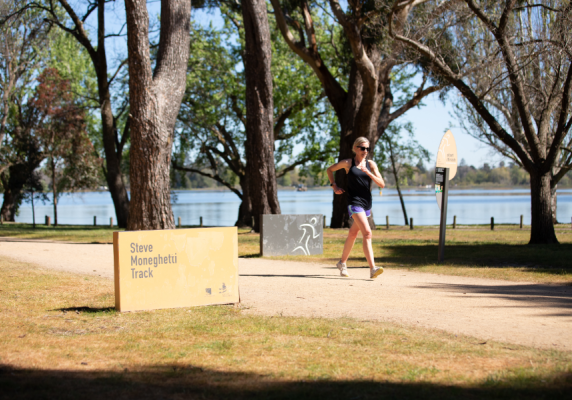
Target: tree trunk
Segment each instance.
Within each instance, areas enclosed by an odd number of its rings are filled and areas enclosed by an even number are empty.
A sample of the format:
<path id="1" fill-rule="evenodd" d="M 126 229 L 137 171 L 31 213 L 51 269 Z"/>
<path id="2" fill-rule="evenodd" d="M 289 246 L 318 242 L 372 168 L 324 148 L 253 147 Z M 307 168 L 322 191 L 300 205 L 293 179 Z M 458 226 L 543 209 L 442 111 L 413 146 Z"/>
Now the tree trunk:
<path id="1" fill-rule="evenodd" d="M 396 190 L 397 190 L 401 205 L 404 217 L 405 222 L 405 226 L 409 226 L 409 223 L 405 205 L 404 202 L 402 193 L 400 189 L 399 183 L 399 179 L 395 170 L 395 167 L 392 159 L 392 169 L 396 184 Z"/>
<path id="2" fill-rule="evenodd" d="M 530 173 L 531 195 L 531 236 L 529 244 L 542 244 L 559 243 L 556 237 L 554 227 L 552 216 L 551 202 L 550 173 L 542 175 L 534 172 Z"/>
<path id="3" fill-rule="evenodd" d="M 185 88 L 187 65 L 189 55 L 191 2 L 187 0 L 162 0 L 161 5 L 161 20 L 160 37 L 156 65 L 154 74 L 151 69 L 150 50 L 148 32 L 149 19 L 145 0 L 126 0 L 126 7 L 128 42 L 130 104 L 131 124 L 130 176 L 131 196 L 127 230 L 174 229 L 175 225 L 170 200 L 170 162 L 175 123 Z"/>
<path id="4" fill-rule="evenodd" d="M 106 165 L 105 176 L 109 191 L 112 198 L 117 219 L 117 223 L 120 228 L 126 228 L 129 214 L 129 199 L 123 176 L 121 169 L 121 154 L 117 154 L 115 146 L 116 129 L 114 125 L 109 91 L 107 90 L 103 101 L 101 105 L 101 114 L 103 141 Z"/>
<path id="5" fill-rule="evenodd" d="M 53 198 L 54 220 L 54 226 L 57 226 L 58 222 L 57 215 L 57 199 L 58 201 L 56 182 L 55 167 L 55 163 L 53 157 L 51 157 L 50 160 L 50 166 L 52 178 L 52 188 Z"/>
<path id="6" fill-rule="evenodd" d="M 394 176 L 396 187 L 400 201 L 405 221 L 405 226 L 409 226 L 409 223 L 405 205 L 404 202 L 401 190 L 400 190 L 398 173 L 396 168 L 394 155 L 393 148 L 391 142 L 392 141 L 388 141 L 390 156 L 391 166 L 392 172 Z"/>
<path id="7" fill-rule="evenodd" d="M 235 226 L 244 228 L 249 227 L 253 228 L 252 217 L 252 204 L 250 195 L 248 178 L 249 177 L 245 176 L 240 178 L 240 183 L 242 190 L 242 194 L 241 203 L 239 207 L 238 216 Z"/>
<path id="8" fill-rule="evenodd" d="M 3 202 L 2 207 L 0 212 L 2 216 L 4 221 L 9 222 L 15 222 L 15 217 L 20 200 L 21 196 L 21 188 L 20 190 L 13 188 L 8 187 L 4 187 L 4 191 Z"/>
<path id="9" fill-rule="evenodd" d="M 551 183 L 551 207 L 553 224 L 558 224 L 557 217 L 557 184 L 552 185 Z"/>
<path id="10" fill-rule="evenodd" d="M 356 66 L 352 64 L 348 89 L 348 95 L 345 102 L 343 113 L 338 117 L 341 125 L 340 148 L 338 161 L 354 157 L 353 146 L 354 140 L 361 136 L 366 137 L 370 143 L 370 148 L 374 148 L 384 128 L 380 131 L 378 127 L 378 120 L 384 102 L 385 92 L 365 87 Z M 343 228 L 350 227 L 350 223 L 347 208 L 347 197 L 345 193 L 341 195 L 334 195 L 331 223 L 330 228 Z M 336 184 L 345 190 L 347 186 L 347 179 L 345 171 L 340 170 L 335 173 Z M 375 48 L 367 53 L 373 60 L 378 52 Z M 374 229 L 373 213 L 369 225 Z M 384 85 L 391 84 L 388 78 Z"/>
<path id="11" fill-rule="evenodd" d="M 102 129 L 102 137 L 106 163 L 105 174 L 107 185 L 113 201 L 118 225 L 121 228 L 126 228 L 129 214 L 129 199 L 125 185 L 121 168 L 122 149 L 116 147 L 118 143 L 117 136 L 117 130 L 111 104 L 111 97 L 109 89 L 109 80 L 105 46 L 105 21 L 104 12 L 105 0 L 99 0 L 98 9 L 98 45 L 97 50 L 92 57 L 96 72 L 97 79 Z"/>
<path id="12" fill-rule="evenodd" d="M 245 35 L 245 54 L 244 58 L 246 85 L 246 171 L 249 181 L 249 192 L 254 220 L 254 230 L 259 233 L 260 229 L 259 215 L 264 214 L 280 214 L 280 208 L 278 200 L 274 156 L 273 117 L 273 91 L 271 71 L 271 42 L 265 0 L 243 0 L 242 5 Z"/>
<path id="13" fill-rule="evenodd" d="M 31 200 L 33 216 L 33 229 L 36 229 L 35 215 L 35 211 L 34 196 L 35 194 L 33 190 L 31 192 Z"/>
<path id="14" fill-rule="evenodd" d="M 27 179 L 26 172 L 26 166 L 21 164 L 15 164 L 9 167 L 8 172 L 9 176 L 7 178 L 4 170 L 1 176 L 4 191 L 2 207 L 0 213 L 5 221 L 11 222 L 15 222 L 15 216 L 21 203 L 23 194 L 22 191 Z"/>
<path id="15" fill-rule="evenodd" d="M 19 205 L 21 201 L 23 185 L 15 187 L 4 185 L 3 201 L 2 206 L 0 213 L 4 221 L 11 222 L 15 222 L 15 216 Z"/>
<path id="16" fill-rule="evenodd" d="M 32 139 L 32 135 L 26 133 L 22 139 L 21 132 L 13 138 L 13 143 L 20 154 L 26 154 L 25 158 L 8 167 L 8 177 L 5 169 L 0 175 L 4 189 L 3 203 L 0 212 L 5 221 L 15 222 L 15 216 L 21 203 L 23 194 L 22 191 L 29 177 L 32 173 L 41 163 L 44 159 L 44 155 L 39 149 L 36 142 L 28 139 Z"/>

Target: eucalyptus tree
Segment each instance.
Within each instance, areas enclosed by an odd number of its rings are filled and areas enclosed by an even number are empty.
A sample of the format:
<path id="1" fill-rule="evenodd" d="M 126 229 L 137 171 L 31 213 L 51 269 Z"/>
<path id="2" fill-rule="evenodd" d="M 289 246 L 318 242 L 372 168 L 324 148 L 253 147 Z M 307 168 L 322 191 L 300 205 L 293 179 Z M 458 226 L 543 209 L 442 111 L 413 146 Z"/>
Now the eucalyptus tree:
<path id="1" fill-rule="evenodd" d="M 551 189 L 572 167 L 572 158 L 570 130 L 572 122 L 571 96 L 572 92 L 572 7 L 569 2 L 545 0 L 535 2 L 511 0 L 501 1 L 484 0 L 430 1 L 395 1 L 390 22 L 398 19 L 401 26 L 415 23 L 416 30 L 405 29 L 393 30 L 392 35 L 420 57 L 435 75 L 458 89 L 475 122 L 480 126 L 480 138 L 525 168 L 530 176 L 531 198 L 531 230 L 530 243 L 558 243 L 554 229 L 551 202 Z M 427 17 L 424 21 L 400 20 L 400 12 L 418 7 L 423 8 Z"/>
<path id="2" fill-rule="evenodd" d="M 22 190 L 28 177 L 39 165 L 43 159 L 34 140 L 26 136 L 25 129 L 20 129 L 21 105 L 30 94 L 34 85 L 34 80 L 45 60 L 43 56 L 45 50 L 49 43 L 50 33 L 49 24 L 45 22 L 42 13 L 33 10 L 17 13 L 21 4 L 16 1 L 8 1 L 0 3 L 0 141 L 0 177 L 4 192 L 2 205 L 0 213 L 5 221 L 14 221 L 15 216 L 22 199 Z"/>
<path id="3" fill-rule="evenodd" d="M 185 90 L 186 75 L 189 56 L 191 3 L 189 0 L 165 0 L 161 1 L 160 33 L 154 69 L 151 60 L 149 34 L 149 17 L 146 0 L 125 0 L 126 9 L 128 42 L 131 146 L 130 151 L 130 170 L 131 202 L 127 230 L 171 229 L 175 227 L 170 198 L 170 166 L 175 124 Z"/>
<path id="4" fill-rule="evenodd" d="M 6 133 L 6 128 L 11 109 L 15 104 L 15 98 L 24 96 L 42 61 L 42 52 L 49 42 L 49 25 L 40 11 L 28 10 L 20 13 L 16 12 L 20 5 L 18 1 L 5 1 L 0 4 L 0 89 L 1 95 L 0 102 L 0 149 L 3 145 Z M 3 162 L 0 172 L 9 166 L 7 162 Z"/>
<path id="5" fill-rule="evenodd" d="M 392 84 L 393 69 L 410 61 L 403 55 L 403 45 L 390 39 L 387 33 L 387 14 L 390 10 L 391 1 L 364 0 L 348 1 L 346 9 L 336 0 L 319 0 L 315 1 L 299 0 L 271 0 L 276 20 L 283 37 L 291 50 L 310 66 L 320 81 L 326 95 L 334 110 L 340 126 L 338 159 L 352 158 L 352 143 L 359 136 L 367 137 L 373 148 L 391 122 L 419 104 L 424 97 L 443 88 L 440 81 L 427 87 L 427 75 L 423 76 L 422 83 L 400 107 L 395 108 Z M 347 199 L 345 195 L 334 196 L 331 228 L 348 227 Z M 346 174 L 338 173 L 335 178 L 339 187 L 346 187 Z M 341 67 L 335 70 L 335 63 L 327 54 L 333 52 Z M 399 17 L 405 21 L 410 11 L 403 8 Z"/>
<path id="6" fill-rule="evenodd" d="M 87 51 L 91 60 L 97 81 L 97 100 L 99 107 L 101 123 L 101 140 L 105 156 L 105 162 L 102 166 L 113 202 L 119 226 L 126 227 L 129 211 L 129 200 L 121 167 L 122 154 L 130 137 L 129 118 L 125 124 L 121 133 L 119 113 L 126 111 L 121 107 L 116 107 L 117 113 L 113 109 L 111 88 L 119 73 L 127 63 L 126 59 L 118 63 L 114 69 L 110 67 L 106 48 L 107 39 L 124 35 L 122 27 L 118 32 L 110 32 L 106 29 L 105 8 L 109 0 L 98 0 L 71 3 L 66 0 L 45 0 L 25 1 L 17 0 L 21 7 L 15 12 L 19 14 L 32 10 L 40 10 L 45 13 L 44 18 L 50 25 L 58 28 L 70 35 Z M 97 27 L 93 38 L 86 26 L 91 15 L 95 15 Z"/>
<path id="7" fill-rule="evenodd" d="M 244 64 L 245 42 L 243 21 L 239 13 L 226 7 L 220 7 L 226 25 L 220 30 L 195 25 L 191 31 L 191 45 L 187 81 L 187 88 L 179 117 L 179 133 L 173 165 L 176 170 L 195 173 L 211 178 L 233 191 L 241 200 L 236 225 L 251 226 L 253 213 L 251 197 L 258 194 L 249 190 L 245 144 L 246 109 L 245 70 Z M 273 124 L 272 131 L 273 155 L 277 163 L 276 176 L 280 177 L 296 168 L 332 160 L 336 144 L 337 125 L 330 106 L 325 100 L 320 84 L 307 65 L 298 59 L 292 59 L 290 51 L 283 41 L 278 40 L 276 29 L 270 29 L 273 48 L 271 71 L 273 78 Z"/>
<path id="8" fill-rule="evenodd" d="M 246 91 L 246 121 L 245 128 L 246 138 L 245 147 L 247 163 L 246 172 L 249 177 L 248 183 L 254 220 L 253 230 L 260 232 L 260 214 L 281 214 L 277 193 L 277 189 L 273 147 L 273 89 L 271 71 L 271 62 L 272 56 L 270 34 L 265 0 L 241 0 L 241 6 L 244 29 L 245 45 L 244 60 Z"/>

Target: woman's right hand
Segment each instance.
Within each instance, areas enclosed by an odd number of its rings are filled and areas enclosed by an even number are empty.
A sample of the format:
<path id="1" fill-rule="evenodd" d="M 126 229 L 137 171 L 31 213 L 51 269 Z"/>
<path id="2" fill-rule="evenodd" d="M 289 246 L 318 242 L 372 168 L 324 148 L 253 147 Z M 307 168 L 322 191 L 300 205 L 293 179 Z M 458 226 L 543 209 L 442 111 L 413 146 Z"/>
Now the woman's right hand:
<path id="1" fill-rule="evenodd" d="M 343 194 L 345 191 L 341 188 L 339 188 L 336 184 L 335 182 L 332 186 L 333 189 L 335 194 Z"/>

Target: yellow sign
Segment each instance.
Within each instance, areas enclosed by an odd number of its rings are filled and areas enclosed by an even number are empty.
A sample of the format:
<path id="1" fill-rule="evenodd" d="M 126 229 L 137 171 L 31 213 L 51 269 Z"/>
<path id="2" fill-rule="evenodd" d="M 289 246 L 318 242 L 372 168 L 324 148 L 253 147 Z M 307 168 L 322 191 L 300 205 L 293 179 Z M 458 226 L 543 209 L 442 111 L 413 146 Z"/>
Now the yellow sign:
<path id="1" fill-rule="evenodd" d="M 238 281 L 238 240 L 236 226 L 223 228 L 209 228 L 143 231 L 114 232 L 115 299 L 117 311 L 128 311 L 234 303 L 239 302 Z"/>
<path id="2" fill-rule="evenodd" d="M 452 133 L 449 129 L 443 137 L 440 143 L 437 155 L 436 168 L 449 168 L 449 180 L 453 179 L 456 174 L 457 170 L 457 152 L 456 143 Z"/>

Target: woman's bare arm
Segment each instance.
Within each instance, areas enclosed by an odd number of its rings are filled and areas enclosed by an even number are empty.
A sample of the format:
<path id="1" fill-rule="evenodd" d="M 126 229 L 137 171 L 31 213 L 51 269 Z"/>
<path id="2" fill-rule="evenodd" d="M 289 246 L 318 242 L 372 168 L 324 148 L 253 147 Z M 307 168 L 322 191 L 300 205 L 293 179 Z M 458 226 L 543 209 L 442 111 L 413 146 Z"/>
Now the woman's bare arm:
<path id="1" fill-rule="evenodd" d="M 371 164 L 371 170 L 373 171 L 369 171 L 365 165 L 362 168 L 358 167 L 360 169 L 368 175 L 380 188 L 384 188 L 385 187 L 385 183 L 383 179 L 375 162 L 369 159 L 369 163 Z"/>
<path id="2" fill-rule="evenodd" d="M 335 194 L 340 194 L 344 193 L 344 190 L 336 185 L 334 176 L 334 172 L 341 169 L 345 169 L 347 174 L 350 164 L 350 160 L 344 159 L 346 160 L 342 160 L 335 164 L 327 168 L 327 172 L 328 178 L 331 184 Z"/>

